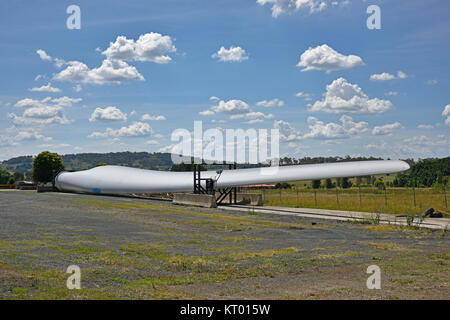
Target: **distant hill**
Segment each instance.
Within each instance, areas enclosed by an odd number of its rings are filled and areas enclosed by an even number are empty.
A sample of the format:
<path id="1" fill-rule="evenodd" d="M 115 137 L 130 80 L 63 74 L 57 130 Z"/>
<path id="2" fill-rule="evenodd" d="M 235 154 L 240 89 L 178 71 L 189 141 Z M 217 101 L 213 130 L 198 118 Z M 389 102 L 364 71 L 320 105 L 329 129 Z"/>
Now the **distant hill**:
<path id="1" fill-rule="evenodd" d="M 171 153 L 165 153 L 131 152 L 117 152 L 115 153 L 85 153 L 61 155 L 66 170 L 82 170 L 91 168 L 101 163 L 105 163 L 109 165 L 119 165 L 140 168 L 158 170 L 168 170 L 172 167 Z M 32 168 L 32 156 L 22 156 L 3 161 L 0 165 L 0 169 L 5 169 L 11 172 L 29 172 Z"/>

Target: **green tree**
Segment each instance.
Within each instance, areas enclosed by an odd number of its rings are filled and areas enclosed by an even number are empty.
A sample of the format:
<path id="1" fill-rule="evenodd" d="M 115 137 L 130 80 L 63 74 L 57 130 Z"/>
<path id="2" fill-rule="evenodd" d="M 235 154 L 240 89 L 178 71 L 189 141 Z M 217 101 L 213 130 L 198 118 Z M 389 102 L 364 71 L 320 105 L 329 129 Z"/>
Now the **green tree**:
<path id="1" fill-rule="evenodd" d="M 325 186 L 328 190 L 329 189 L 335 188 L 335 184 L 333 183 L 331 179 L 326 179 Z"/>
<path id="2" fill-rule="evenodd" d="M 312 180 L 312 188 L 315 189 L 319 189 L 321 185 L 321 180 Z"/>
<path id="3" fill-rule="evenodd" d="M 16 172 L 15 171 L 14 176 L 15 181 L 22 181 L 26 178 L 25 177 L 24 173 L 20 172 Z"/>
<path id="4" fill-rule="evenodd" d="M 341 187 L 344 189 L 353 187 L 352 186 L 352 182 L 348 179 L 350 178 L 345 177 L 343 179 L 342 177 Z"/>
<path id="5" fill-rule="evenodd" d="M 379 190 L 385 190 L 386 187 L 384 181 L 381 179 L 377 179 L 374 184 L 375 187 Z"/>
<path id="6" fill-rule="evenodd" d="M 44 151 L 37 155 L 33 160 L 33 165 L 32 163 L 33 170 L 32 177 L 33 181 L 46 183 L 49 182 L 54 182 L 54 177 L 60 172 L 64 170 L 64 165 L 60 156 L 56 153 L 52 153 L 48 151 Z"/>
<path id="7" fill-rule="evenodd" d="M 9 171 L 5 170 L 0 170 L 0 184 L 7 184 L 9 180 L 11 177 L 11 175 Z"/>

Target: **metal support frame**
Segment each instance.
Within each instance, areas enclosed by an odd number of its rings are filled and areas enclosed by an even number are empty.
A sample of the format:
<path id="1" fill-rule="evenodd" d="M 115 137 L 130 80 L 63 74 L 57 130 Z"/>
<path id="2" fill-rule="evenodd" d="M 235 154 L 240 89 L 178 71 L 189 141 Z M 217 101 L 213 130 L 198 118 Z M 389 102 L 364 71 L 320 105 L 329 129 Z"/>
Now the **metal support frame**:
<path id="1" fill-rule="evenodd" d="M 193 173 L 194 181 L 193 179 L 194 187 L 194 194 L 208 194 L 215 195 L 215 183 L 214 179 L 210 178 L 201 178 L 201 173 L 199 164 L 193 164 Z M 227 188 L 219 189 L 217 190 L 219 194 L 217 198 L 216 197 L 216 202 L 218 205 L 223 203 L 223 202 L 228 196 L 229 200 L 229 204 L 237 204 L 237 187 L 229 187 Z M 234 163 L 235 164 L 229 164 L 229 169 L 236 169 L 238 164 Z M 205 187 L 202 186 L 200 182 L 205 181 Z"/>

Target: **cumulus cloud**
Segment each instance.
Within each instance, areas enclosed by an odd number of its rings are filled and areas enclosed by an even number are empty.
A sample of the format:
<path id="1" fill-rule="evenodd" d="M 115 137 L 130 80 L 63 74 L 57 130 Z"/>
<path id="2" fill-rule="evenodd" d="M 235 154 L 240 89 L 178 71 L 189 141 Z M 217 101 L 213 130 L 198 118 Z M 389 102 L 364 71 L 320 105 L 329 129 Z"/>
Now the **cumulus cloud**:
<path id="1" fill-rule="evenodd" d="M 238 46 L 236 47 L 231 46 L 229 49 L 224 49 L 226 48 L 222 46 L 217 53 L 212 54 L 212 58 L 216 58 L 220 61 L 227 62 L 240 62 L 245 60 L 249 60 L 245 50 Z"/>
<path id="2" fill-rule="evenodd" d="M 138 122 L 133 122 L 131 125 L 122 127 L 119 129 L 115 130 L 111 128 L 107 128 L 105 132 L 94 132 L 88 137 L 133 137 L 146 136 L 150 135 L 153 131 L 148 123 Z"/>
<path id="3" fill-rule="evenodd" d="M 355 67 L 360 65 L 364 65 L 363 60 L 358 56 L 354 55 L 350 55 L 346 56 L 336 51 L 324 43 L 323 45 L 314 48 L 310 47 L 300 56 L 300 60 L 296 67 L 303 67 L 302 72 L 312 70 L 320 70 L 324 71 L 328 73 L 333 71 L 347 69 Z"/>
<path id="4" fill-rule="evenodd" d="M 134 66 L 130 66 L 126 62 L 119 60 L 113 60 L 105 59 L 100 67 L 91 69 L 84 63 L 77 61 L 68 61 L 68 67 L 55 75 L 53 79 L 64 81 L 99 84 L 112 83 L 120 84 L 123 80 L 144 80 L 144 78 L 137 70 Z"/>
<path id="5" fill-rule="evenodd" d="M 57 58 L 53 58 L 47 54 L 44 50 L 40 49 L 39 48 L 36 52 L 42 60 L 47 61 L 54 62 L 57 67 L 59 68 L 65 64 L 66 63 L 63 59 Z"/>
<path id="6" fill-rule="evenodd" d="M 303 137 L 305 139 L 311 138 L 316 139 L 334 139 L 347 138 L 351 136 L 366 132 L 369 126 L 367 122 L 354 122 L 350 116 L 344 115 L 340 119 L 341 124 L 331 122 L 326 124 L 314 117 L 308 117 L 307 121 L 309 125 L 310 132 L 306 133 Z"/>
<path id="7" fill-rule="evenodd" d="M 408 77 L 407 74 L 401 71 L 398 71 L 396 76 L 392 74 L 385 72 L 384 72 L 380 74 L 374 74 L 370 76 L 370 80 L 373 81 L 387 81 L 395 79 L 405 79 Z"/>
<path id="8" fill-rule="evenodd" d="M 395 122 L 395 123 L 383 125 L 384 126 L 375 126 L 372 131 L 372 135 L 387 135 L 391 134 L 396 130 L 402 127 L 402 126 L 399 122 Z"/>
<path id="9" fill-rule="evenodd" d="M 8 117 L 12 119 L 15 124 L 20 125 L 35 125 L 58 124 L 66 124 L 70 122 L 66 117 L 64 113 L 64 107 L 70 107 L 75 103 L 82 101 L 82 98 L 72 98 L 64 96 L 59 98 L 53 98 L 47 97 L 41 100 L 26 98 L 18 101 L 14 106 L 18 108 L 26 108 L 21 116 L 19 116 L 14 113 L 9 113 Z"/>
<path id="10" fill-rule="evenodd" d="M 99 121 L 125 121 L 127 120 L 127 116 L 125 113 L 121 112 L 121 110 L 114 106 L 109 106 L 103 109 L 98 107 L 97 107 L 91 115 L 89 120 L 90 122 Z"/>
<path id="11" fill-rule="evenodd" d="M 276 107 L 280 107 L 284 106 L 284 101 L 280 100 L 277 98 L 271 100 L 270 101 L 266 100 L 260 101 L 256 103 L 256 106 L 261 107 L 269 107 L 267 108 L 278 106 Z"/>
<path id="12" fill-rule="evenodd" d="M 275 120 L 274 123 L 274 128 L 279 130 L 280 135 L 280 139 L 283 141 L 293 141 L 302 139 L 302 135 L 300 131 L 296 129 L 288 122 L 281 120 Z"/>
<path id="13" fill-rule="evenodd" d="M 209 116 L 214 115 L 214 112 L 210 110 L 206 110 L 199 112 L 199 114 L 205 116 Z"/>
<path id="14" fill-rule="evenodd" d="M 152 116 L 148 114 L 144 114 L 141 118 L 142 121 L 159 121 L 166 120 L 165 116 L 161 115 L 156 116 Z"/>
<path id="15" fill-rule="evenodd" d="M 36 87 L 29 89 L 29 91 L 42 92 L 46 92 L 57 93 L 62 91 L 58 88 L 56 88 L 52 87 L 50 82 L 46 85 L 44 85 L 40 87 Z"/>
<path id="16" fill-rule="evenodd" d="M 51 55 L 50 57 L 44 50 L 40 49 L 39 48 L 36 52 L 42 60 L 47 61 L 52 61 Z"/>
<path id="17" fill-rule="evenodd" d="M 107 58 L 109 60 L 143 61 L 151 61 L 160 64 L 164 64 L 169 62 L 173 59 L 169 56 L 165 54 L 169 53 L 176 52 L 176 48 L 173 44 L 170 36 L 164 36 L 158 33 L 151 32 L 139 36 L 138 40 L 128 39 L 124 36 L 118 36 L 115 42 L 111 42 L 108 48 L 102 52 Z"/>
<path id="18" fill-rule="evenodd" d="M 433 125 L 419 124 L 417 127 L 420 129 L 431 129 L 435 127 Z"/>
<path id="19" fill-rule="evenodd" d="M 241 100 L 232 99 L 225 102 L 224 100 L 220 100 L 217 106 L 212 106 L 211 110 L 218 113 L 223 113 L 232 115 L 235 114 L 241 114 L 246 113 L 250 111 L 249 107 L 247 103 Z"/>
<path id="20" fill-rule="evenodd" d="M 309 13 L 319 12 L 327 8 L 327 4 L 328 0 L 257 0 L 257 3 L 262 6 L 266 4 L 271 5 L 272 16 L 276 18 L 281 14 L 288 12 L 296 11 L 304 9 L 309 9 Z"/>
<path id="21" fill-rule="evenodd" d="M 445 105 L 447 106 L 445 107 L 443 113 L 442 111 L 442 116 L 447 117 L 445 121 L 446 126 L 447 125 L 450 125 L 450 103 L 449 105 Z"/>
<path id="22" fill-rule="evenodd" d="M 221 99 L 215 96 L 212 96 L 208 99 L 212 101 L 217 101 Z"/>
<path id="23" fill-rule="evenodd" d="M 261 121 L 256 121 L 258 122 L 262 122 L 263 119 L 268 119 L 273 118 L 273 114 L 267 114 L 267 115 L 261 112 L 247 112 L 249 113 L 231 115 L 230 118 L 230 119 L 234 120 L 235 119 L 258 119 Z M 252 122 L 255 123 L 257 123 L 256 122 Z"/>
<path id="24" fill-rule="evenodd" d="M 318 111 L 337 114 L 342 113 L 374 114 L 381 114 L 392 108 L 392 103 L 388 100 L 383 100 L 375 98 L 371 99 L 366 95 L 358 85 L 349 83 L 345 78 L 338 78 L 326 87 L 326 92 L 324 100 L 316 101 L 309 109 L 314 112 Z"/>

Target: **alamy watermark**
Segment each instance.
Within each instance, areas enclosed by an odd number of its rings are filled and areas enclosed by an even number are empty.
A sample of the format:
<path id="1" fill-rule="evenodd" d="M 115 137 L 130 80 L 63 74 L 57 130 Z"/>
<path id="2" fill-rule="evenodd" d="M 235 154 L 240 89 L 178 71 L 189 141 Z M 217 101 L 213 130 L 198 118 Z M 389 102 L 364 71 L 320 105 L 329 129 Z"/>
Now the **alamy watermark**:
<path id="1" fill-rule="evenodd" d="M 366 273 L 372 275 L 367 278 L 366 284 L 367 288 L 371 290 L 376 289 L 381 289 L 381 270 L 379 266 L 375 265 L 371 265 L 367 268 Z"/>
<path id="2" fill-rule="evenodd" d="M 193 132 L 186 129 L 180 128 L 173 131 L 171 137 L 171 141 L 176 143 L 171 146 L 172 160 L 175 164 L 184 163 L 191 163 L 191 159 L 196 163 L 205 163 L 209 164 L 218 163 L 234 163 L 265 164 L 278 167 L 280 154 L 279 151 L 279 144 L 280 134 L 278 129 L 228 129 L 212 128 L 204 131 L 202 121 L 194 121 L 194 128 Z"/>
<path id="3" fill-rule="evenodd" d="M 69 290 L 77 289 L 81 289 L 81 270 L 79 266 L 75 265 L 71 265 L 67 268 L 66 273 L 71 274 L 68 278 L 66 282 L 66 285 Z"/>
<path id="4" fill-rule="evenodd" d="M 72 30 L 73 29 L 81 29 L 81 10 L 79 6 L 77 5 L 71 5 L 67 7 L 66 12 L 66 13 L 71 15 L 66 19 L 66 25 L 68 29 Z"/>

